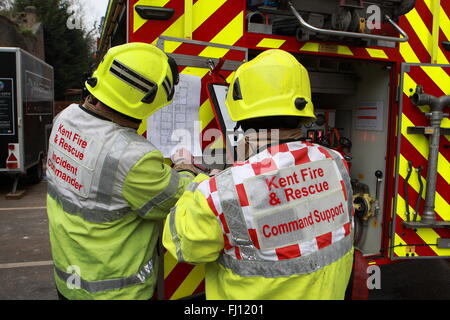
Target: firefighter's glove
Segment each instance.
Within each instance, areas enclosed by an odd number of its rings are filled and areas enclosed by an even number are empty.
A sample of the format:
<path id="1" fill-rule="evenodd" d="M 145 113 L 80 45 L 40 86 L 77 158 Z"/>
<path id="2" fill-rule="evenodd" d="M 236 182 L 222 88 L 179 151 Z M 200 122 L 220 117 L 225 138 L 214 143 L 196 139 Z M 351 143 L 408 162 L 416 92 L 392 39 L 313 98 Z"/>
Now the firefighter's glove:
<path id="1" fill-rule="evenodd" d="M 176 150 L 171 156 L 171 160 L 175 166 L 172 168 L 179 172 L 183 171 L 187 171 L 195 175 L 198 175 L 198 171 L 194 165 L 193 166 L 194 160 L 194 159 L 191 152 L 184 148 L 183 148 Z"/>
<path id="2" fill-rule="evenodd" d="M 182 148 L 177 150 L 171 155 L 171 159 L 174 164 L 175 165 L 184 164 L 193 165 L 194 161 L 193 157 L 191 152 L 185 148 Z"/>

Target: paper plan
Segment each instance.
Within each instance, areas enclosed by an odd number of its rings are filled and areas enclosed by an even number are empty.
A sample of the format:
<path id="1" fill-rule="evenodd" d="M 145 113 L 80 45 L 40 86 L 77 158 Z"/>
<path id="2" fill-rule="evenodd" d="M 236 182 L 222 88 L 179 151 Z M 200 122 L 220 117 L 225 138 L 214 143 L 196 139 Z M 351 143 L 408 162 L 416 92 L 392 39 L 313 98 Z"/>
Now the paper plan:
<path id="1" fill-rule="evenodd" d="M 184 74 L 180 74 L 180 81 L 176 88 L 174 99 L 172 104 L 163 108 L 148 118 L 147 125 L 147 136 L 149 141 L 163 153 L 164 157 L 169 158 L 176 149 L 183 147 L 191 151 L 194 157 L 201 157 L 202 154 L 200 144 L 200 134 L 201 130 L 199 120 L 200 95 L 201 87 L 201 77 Z"/>

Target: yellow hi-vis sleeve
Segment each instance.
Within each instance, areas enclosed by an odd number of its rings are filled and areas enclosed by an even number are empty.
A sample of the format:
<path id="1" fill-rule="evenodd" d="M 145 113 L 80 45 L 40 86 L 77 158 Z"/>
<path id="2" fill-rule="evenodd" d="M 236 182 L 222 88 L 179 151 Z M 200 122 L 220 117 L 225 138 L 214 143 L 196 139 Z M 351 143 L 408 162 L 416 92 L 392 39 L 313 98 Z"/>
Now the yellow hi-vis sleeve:
<path id="1" fill-rule="evenodd" d="M 215 216 L 202 193 L 197 190 L 193 191 L 189 188 L 182 196 L 167 218 L 165 223 L 163 235 L 163 244 L 170 253 L 180 262 L 185 262 L 193 264 L 199 264 L 211 262 L 217 260 L 224 245 L 223 233 Z M 190 187 L 194 187 L 199 183 L 207 179 L 205 175 L 199 175 L 193 182 Z"/>
<path id="2" fill-rule="evenodd" d="M 194 175 L 188 172 L 177 172 L 164 163 L 164 159 L 161 151 L 152 151 L 140 159 L 130 171 L 127 175 L 123 186 L 122 193 L 124 197 L 128 202 L 133 210 L 139 214 L 143 219 L 157 220 L 164 219 L 170 211 L 194 177 Z"/>

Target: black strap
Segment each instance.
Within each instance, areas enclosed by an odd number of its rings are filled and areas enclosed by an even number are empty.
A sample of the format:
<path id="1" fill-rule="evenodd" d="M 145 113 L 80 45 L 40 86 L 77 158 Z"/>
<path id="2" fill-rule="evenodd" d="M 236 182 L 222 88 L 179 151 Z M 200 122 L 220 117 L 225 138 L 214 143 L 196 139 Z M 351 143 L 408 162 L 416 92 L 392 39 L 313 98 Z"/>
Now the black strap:
<path id="1" fill-rule="evenodd" d="M 85 108 L 83 105 L 79 104 L 80 109 L 89 114 L 99 119 L 106 121 L 113 122 L 112 120 L 108 119 L 107 118 L 97 114 Z"/>

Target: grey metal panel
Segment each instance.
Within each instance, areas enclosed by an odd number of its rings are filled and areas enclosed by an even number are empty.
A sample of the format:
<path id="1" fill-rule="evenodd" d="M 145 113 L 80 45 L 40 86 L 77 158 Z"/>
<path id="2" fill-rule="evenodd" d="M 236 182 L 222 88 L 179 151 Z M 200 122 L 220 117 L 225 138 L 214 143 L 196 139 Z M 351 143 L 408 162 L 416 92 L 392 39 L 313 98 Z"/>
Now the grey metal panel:
<path id="1" fill-rule="evenodd" d="M 333 73 L 313 72 L 309 72 L 311 84 L 312 93 L 344 94 L 354 94 L 357 88 L 357 80 L 356 76 L 351 74 Z"/>

